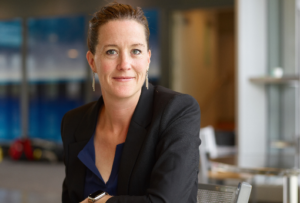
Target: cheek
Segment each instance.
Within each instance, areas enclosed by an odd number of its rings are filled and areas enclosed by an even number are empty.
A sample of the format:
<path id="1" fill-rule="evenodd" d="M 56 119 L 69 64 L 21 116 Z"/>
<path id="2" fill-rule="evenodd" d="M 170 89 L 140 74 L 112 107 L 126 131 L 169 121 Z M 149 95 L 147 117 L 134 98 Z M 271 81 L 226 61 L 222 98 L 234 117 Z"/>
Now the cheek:
<path id="1" fill-rule="evenodd" d="M 114 70 L 113 65 L 111 62 L 101 62 L 103 63 L 99 63 L 98 69 L 100 73 L 105 74 L 103 75 L 108 74 Z"/>
<path id="2" fill-rule="evenodd" d="M 136 71 L 140 74 L 145 75 L 148 67 L 148 64 L 146 60 L 142 60 L 138 62 L 137 61 L 136 68 L 137 66 Z"/>

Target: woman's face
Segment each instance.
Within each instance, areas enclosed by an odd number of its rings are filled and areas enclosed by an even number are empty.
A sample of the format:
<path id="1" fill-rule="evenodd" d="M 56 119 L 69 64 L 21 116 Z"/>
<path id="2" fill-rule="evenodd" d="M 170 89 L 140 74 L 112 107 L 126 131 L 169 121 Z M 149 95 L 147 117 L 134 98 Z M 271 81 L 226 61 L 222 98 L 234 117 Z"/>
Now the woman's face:
<path id="1" fill-rule="evenodd" d="M 145 80 L 146 71 L 149 68 L 151 53 L 148 49 L 146 39 L 145 31 L 143 25 L 142 25 L 134 20 L 113 20 L 103 25 L 99 28 L 98 43 L 95 50 L 96 50 L 94 55 L 89 51 L 87 54 L 87 59 L 92 70 L 98 74 L 99 79 L 103 96 L 106 96 L 118 98 L 127 98 L 135 96 L 139 96 L 142 86 Z"/>

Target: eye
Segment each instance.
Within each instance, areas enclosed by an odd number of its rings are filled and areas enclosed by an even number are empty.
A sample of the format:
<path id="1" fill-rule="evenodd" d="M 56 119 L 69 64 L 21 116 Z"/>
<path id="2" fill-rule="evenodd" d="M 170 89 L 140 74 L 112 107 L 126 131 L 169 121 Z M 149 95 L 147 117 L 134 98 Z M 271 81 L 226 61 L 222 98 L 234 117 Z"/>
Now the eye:
<path id="1" fill-rule="evenodd" d="M 133 49 L 132 52 L 134 55 L 138 55 L 141 54 L 141 51 L 137 49 Z"/>
<path id="2" fill-rule="evenodd" d="M 117 51 L 115 50 L 110 50 L 106 51 L 106 54 L 109 55 L 113 55 L 117 54 Z"/>

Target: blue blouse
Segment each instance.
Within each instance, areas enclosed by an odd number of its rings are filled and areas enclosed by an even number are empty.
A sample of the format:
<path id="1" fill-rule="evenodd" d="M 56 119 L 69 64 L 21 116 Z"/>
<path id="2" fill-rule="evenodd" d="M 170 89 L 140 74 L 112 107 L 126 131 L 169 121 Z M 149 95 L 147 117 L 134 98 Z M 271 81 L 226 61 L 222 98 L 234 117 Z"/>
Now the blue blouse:
<path id="1" fill-rule="evenodd" d="M 110 195 L 115 196 L 117 191 L 118 176 L 119 166 L 121 158 L 122 151 L 124 144 L 124 143 L 117 145 L 112 169 L 109 179 L 105 185 L 105 183 L 102 177 L 95 164 L 95 157 L 94 138 L 94 134 L 86 145 L 80 152 L 78 155 L 78 157 L 83 164 L 87 167 L 85 180 L 84 191 L 84 198 L 89 197 L 87 196 L 94 192 L 98 190 L 102 190 L 106 192 Z"/>

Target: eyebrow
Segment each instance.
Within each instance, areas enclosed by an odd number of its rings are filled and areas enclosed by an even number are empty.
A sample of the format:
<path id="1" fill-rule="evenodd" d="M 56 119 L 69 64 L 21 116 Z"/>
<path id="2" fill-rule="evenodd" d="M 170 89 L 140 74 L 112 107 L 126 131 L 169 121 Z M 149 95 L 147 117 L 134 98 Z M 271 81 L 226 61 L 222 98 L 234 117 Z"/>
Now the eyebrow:
<path id="1" fill-rule="evenodd" d="M 117 47 L 117 45 L 113 44 L 108 44 L 103 46 L 105 47 L 103 48 L 110 47 Z M 135 44 L 130 45 L 133 46 L 141 46 L 145 47 L 145 45 L 141 43 L 137 43 Z"/>
<path id="2" fill-rule="evenodd" d="M 113 44 L 107 44 L 109 45 L 104 45 L 104 47 L 102 48 L 109 47 L 117 47 L 117 45 Z"/>
<path id="3" fill-rule="evenodd" d="M 145 45 L 140 43 L 136 43 L 138 44 L 134 44 L 131 46 L 141 46 L 145 47 Z"/>

